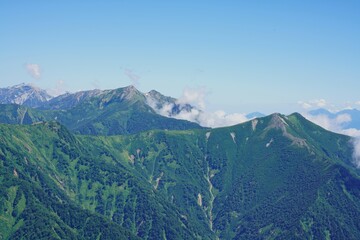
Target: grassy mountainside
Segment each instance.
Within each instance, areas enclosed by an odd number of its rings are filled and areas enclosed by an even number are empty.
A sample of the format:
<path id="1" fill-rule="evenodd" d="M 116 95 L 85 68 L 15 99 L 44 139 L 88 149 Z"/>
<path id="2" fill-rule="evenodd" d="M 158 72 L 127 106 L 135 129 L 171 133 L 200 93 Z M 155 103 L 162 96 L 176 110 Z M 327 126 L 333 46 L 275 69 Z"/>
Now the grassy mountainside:
<path id="1" fill-rule="evenodd" d="M 4 174 L 1 180 L 1 187 L 4 197 L 0 208 L 2 237 L 33 239 L 45 238 L 62 239 L 90 239 L 125 238 L 136 235 L 142 238 L 157 239 L 162 236 L 172 239 L 189 239 L 194 238 L 198 235 L 211 235 L 202 229 L 198 230 L 192 222 L 186 222 L 178 212 L 176 206 L 167 202 L 161 195 L 156 195 L 151 184 L 131 170 L 124 161 L 130 161 L 125 159 L 112 159 L 105 147 L 99 148 L 92 144 L 92 139 L 79 139 L 75 137 L 62 126 L 56 123 L 43 123 L 30 126 L 1 125 L 1 168 Z"/>
<path id="2" fill-rule="evenodd" d="M 43 123 L 30 126 L 0 125 L 0 154 L 2 175 L 0 183 L 3 198 L 0 207 L 0 228 L 4 238 L 29 235 L 35 238 L 46 234 L 55 238 L 92 238 L 85 235 L 91 233 L 101 239 L 112 234 L 135 236 L 145 239 L 261 239 L 359 239 L 360 232 L 360 180 L 358 171 L 352 167 L 352 148 L 349 137 L 328 132 L 306 120 L 298 113 L 287 117 L 277 114 L 228 128 L 173 131 L 152 130 L 129 136 L 75 136 L 58 123 Z M 43 233 L 34 230 L 39 222 L 44 222 Z M 31 217 L 30 211 L 39 212 L 38 217 Z"/>
<path id="3" fill-rule="evenodd" d="M 0 169 L 1 173 L 0 182 L 1 199 L 0 204 L 0 233 L 1 239 L 112 239 L 136 239 L 134 234 L 100 215 L 85 209 L 71 200 L 63 189 L 57 174 L 57 169 L 60 165 L 54 160 L 69 153 L 68 157 L 74 157 L 80 153 L 75 151 L 67 152 L 60 155 L 56 154 L 57 144 L 61 146 L 61 142 L 65 139 L 66 135 L 55 139 L 54 137 L 60 126 L 56 124 L 46 124 L 42 126 L 23 127 L 2 125 L 0 129 L 1 134 L 0 143 Z M 70 141 L 76 141 L 73 137 L 68 135 Z M 53 152 L 53 156 L 47 156 L 48 151 Z M 43 146 L 38 148 L 37 144 Z M 68 147 L 65 151 L 70 150 Z"/>
<path id="4" fill-rule="evenodd" d="M 153 109 L 147 105 L 145 96 L 133 87 L 129 87 L 106 91 L 100 91 L 82 92 L 53 99 L 45 107 L 36 109 L 17 105 L 0 105 L 0 122 L 11 124 L 29 124 L 41 121 L 57 121 L 64 125 L 74 133 L 92 135 L 107 135 L 132 134 L 153 129 L 159 129 L 180 130 L 202 128 L 197 124 L 192 122 L 164 117 L 155 113 Z"/>
<path id="5" fill-rule="evenodd" d="M 39 112 L 35 109 L 34 109 L 24 106 L 13 104 L 0 104 L 0 123 L 11 124 L 30 124 L 45 120 L 45 117 Z"/>

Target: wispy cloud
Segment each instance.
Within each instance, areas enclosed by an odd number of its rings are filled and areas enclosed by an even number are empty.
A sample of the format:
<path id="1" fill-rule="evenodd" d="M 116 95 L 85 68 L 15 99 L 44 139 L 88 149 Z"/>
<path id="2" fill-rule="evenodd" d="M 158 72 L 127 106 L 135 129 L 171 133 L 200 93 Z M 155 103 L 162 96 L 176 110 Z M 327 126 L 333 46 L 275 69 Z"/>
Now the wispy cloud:
<path id="1" fill-rule="evenodd" d="M 135 71 L 131 69 L 125 68 L 123 72 L 129 79 L 134 86 L 138 87 L 140 78 L 142 78 L 136 73 L 135 72 Z"/>
<path id="2" fill-rule="evenodd" d="M 94 89 L 101 89 L 100 85 L 100 81 L 96 79 L 97 80 L 92 81 L 91 84 Z"/>
<path id="3" fill-rule="evenodd" d="M 35 79 L 37 79 L 37 80 L 41 78 L 41 68 L 39 64 L 26 64 L 25 66 L 27 71 L 30 75 L 31 76 Z"/>
<path id="4" fill-rule="evenodd" d="M 68 88 L 66 84 L 63 80 L 58 80 L 54 88 L 48 89 L 47 92 L 52 96 L 58 96 L 62 94 L 66 93 Z"/>
<path id="5" fill-rule="evenodd" d="M 348 102 L 337 104 L 331 103 L 324 99 L 312 99 L 314 100 L 304 101 L 298 101 L 297 103 L 303 110 L 307 111 L 322 108 L 327 110 L 330 112 L 337 112 L 343 110 L 359 108 L 360 106 L 360 101 L 356 101 Z"/>
<path id="6" fill-rule="evenodd" d="M 319 108 L 323 108 L 327 106 L 328 104 L 326 100 L 324 99 L 313 99 L 315 100 L 305 101 L 298 101 L 298 104 L 304 109 L 310 109 L 315 107 Z"/>
<path id="7" fill-rule="evenodd" d="M 298 104 L 301 105 L 302 108 L 307 110 L 308 109 L 312 108 L 313 106 L 307 102 L 299 101 L 298 100 Z"/>

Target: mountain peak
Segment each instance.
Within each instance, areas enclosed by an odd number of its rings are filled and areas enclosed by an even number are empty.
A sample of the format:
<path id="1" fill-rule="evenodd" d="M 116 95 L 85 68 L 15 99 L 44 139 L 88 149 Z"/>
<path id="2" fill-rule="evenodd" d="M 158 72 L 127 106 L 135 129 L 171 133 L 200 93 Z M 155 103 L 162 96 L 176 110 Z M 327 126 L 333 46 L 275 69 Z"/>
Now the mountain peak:
<path id="1" fill-rule="evenodd" d="M 282 135 L 292 141 L 292 145 L 296 145 L 300 147 L 304 147 L 309 148 L 309 147 L 305 139 L 295 135 L 289 131 L 291 127 L 290 126 L 288 122 L 287 123 L 288 119 L 286 116 L 279 113 L 274 113 L 267 117 L 270 117 L 270 121 L 268 126 L 265 129 L 266 132 L 272 129 L 280 130 L 282 133 Z"/>
<path id="2" fill-rule="evenodd" d="M 133 85 L 129 85 L 123 88 L 124 89 L 130 91 L 138 91 L 136 87 Z"/>
<path id="3" fill-rule="evenodd" d="M 118 99 L 121 100 L 126 100 L 130 101 L 131 100 L 135 100 L 144 99 L 145 102 L 145 99 L 144 94 L 139 91 L 135 86 L 131 85 L 121 88 L 118 88 L 113 90 L 109 90 L 104 93 L 104 100 L 107 101 Z"/>
<path id="4" fill-rule="evenodd" d="M 154 90 L 152 90 L 147 93 L 152 95 L 155 94 L 159 94 L 161 93 L 157 91 L 153 89 Z"/>
<path id="5" fill-rule="evenodd" d="M 21 83 L 19 84 L 15 84 L 17 85 L 7 87 L 8 89 L 15 88 L 20 88 L 26 86 L 35 86 L 33 84 L 27 83 Z"/>
<path id="6" fill-rule="evenodd" d="M 71 93 L 67 92 L 52 99 L 46 103 L 41 107 L 44 109 L 51 109 L 55 110 L 56 109 L 60 109 L 64 110 L 66 109 L 70 109 L 74 107 L 78 104 L 82 102 L 90 99 L 103 93 L 104 91 L 97 89 L 93 90 L 81 91 L 75 93 Z"/>
<path id="7" fill-rule="evenodd" d="M 16 104 L 23 105 L 31 107 L 38 107 L 52 98 L 46 91 L 39 88 L 32 84 L 31 84 L 22 83 L 11 87 L 4 88 L 0 88 L 0 103 L 3 104 Z"/>
<path id="8" fill-rule="evenodd" d="M 142 94 L 135 86 L 131 85 L 128 86 L 123 88 L 123 91 L 126 95 L 127 96 L 130 98 L 134 96 L 134 95 L 141 94 Z"/>
<path id="9" fill-rule="evenodd" d="M 141 239 L 162 237 L 165 231 L 168 239 L 193 239 L 195 235 L 208 239 L 230 239 L 261 239 L 276 238 L 285 239 L 297 237 L 323 239 L 330 235 L 335 239 L 360 239 L 360 229 L 356 222 L 350 219 L 359 219 L 360 212 L 359 177 L 350 163 L 352 156 L 352 148 L 347 137 L 329 132 L 311 125 L 298 114 L 289 115 L 273 114 L 269 116 L 228 128 L 179 131 L 152 131 L 131 136 L 91 137 L 73 135 L 58 123 L 52 122 L 37 124 L 33 126 L 18 126 L 0 125 L 2 137 L 0 156 L 6 173 L 0 183 L 4 194 L 8 196 L 4 201 L 10 208 L 2 210 L 2 229 L 12 231 L 4 239 L 30 234 L 36 238 L 44 236 L 43 232 L 35 231 L 39 221 L 44 221 L 50 237 L 59 222 L 63 229 L 71 229 L 66 233 L 77 233 L 75 226 L 83 226 L 82 231 L 91 231 L 91 238 L 102 235 L 95 228 L 108 230 L 110 226 L 136 226 L 129 229 Z M 157 120 L 144 113 L 140 115 L 136 107 L 133 118 L 125 123 L 133 133 L 135 122 L 142 132 L 149 129 L 143 126 Z M 109 119 L 82 127 L 86 131 L 112 126 L 111 134 L 121 127 L 113 122 L 122 116 L 114 115 Z M 141 218 L 151 222 L 144 231 L 138 231 L 143 224 L 135 217 L 126 218 L 125 224 L 122 215 L 127 210 L 133 217 L 141 210 Z M 93 113 L 95 108 L 87 109 L 80 107 L 75 113 Z M 90 117 L 85 115 L 70 119 L 72 124 Z M 129 238 L 123 234 L 113 236 L 103 234 L 110 239 Z M 93 116 L 94 121 L 110 116 L 107 110 L 104 115 Z M 18 229 L 12 228 L 14 221 L 22 221 Z M 174 120 L 168 125 L 159 124 L 165 129 L 174 126 Z M 30 177 L 34 168 L 41 177 Z M 69 202 L 68 193 L 78 196 Z M 92 211 L 82 212 L 90 205 L 94 206 Z M 58 222 L 53 221 L 46 216 L 57 216 Z M 99 218 L 92 220 L 91 213 L 96 213 Z M 112 197 L 88 198 L 95 195 Z M 267 127 L 274 127 L 267 132 L 263 129 Z M 131 105 L 125 105 L 127 114 Z M 60 200 L 70 204 L 59 205 Z M 104 211 L 102 206 L 106 206 L 110 211 Z M 60 237 L 69 238 L 64 232 Z M 37 215 L 25 214 L 31 211 Z M 14 181 L 20 177 L 22 182 Z M 25 194 L 33 191 L 37 194 Z M 33 200 L 40 204 L 31 204 Z M 120 109 L 118 104 L 113 109 Z M 129 205 L 134 207 L 129 212 Z M 170 120 L 163 118 L 161 122 Z M 253 131 L 247 128 L 253 126 Z M 150 129 L 155 129 L 153 124 Z"/>
<path id="10" fill-rule="evenodd" d="M 178 99 L 167 96 L 166 96 L 155 90 L 152 90 L 145 94 L 145 95 L 147 103 L 150 107 L 160 114 L 167 117 L 172 117 L 177 115 L 181 113 L 181 112 L 186 113 L 188 113 L 192 111 L 192 109 L 196 109 L 195 107 L 189 104 L 185 103 L 179 103 Z"/>
<path id="11" fill-rule="evenodd" d="M 43 90 L 42 90 L 34 84 L 30 83 L 22 83 L 12 86 L 7 87 L 6 89 L 32 89 L 38 91 L 45 91 Z"/>
<path id="12" fill-rule="evenodd" d="M 285 116 L 280 114 L 281 113 L 274 113 L 270 115 L 271 119 L 269 126 L 269 128 L 282 129 L 283 129 L 288 125 L 284 119 Z"/>
<path id="13" fill-rule="evenodd" d="M 144 95 L 154 97 L 159 99 L 164 98 L 168 98 L 159 92 L 155 90 L 152 90 L 148 92 Z"/>

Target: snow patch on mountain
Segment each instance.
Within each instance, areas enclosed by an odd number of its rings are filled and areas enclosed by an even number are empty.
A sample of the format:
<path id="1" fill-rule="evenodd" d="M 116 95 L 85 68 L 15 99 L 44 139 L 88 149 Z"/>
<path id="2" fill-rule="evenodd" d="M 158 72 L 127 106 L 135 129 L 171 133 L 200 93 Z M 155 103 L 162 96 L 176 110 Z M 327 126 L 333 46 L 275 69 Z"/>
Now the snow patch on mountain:
<path id="1" fill-rule="evenodd" d="M 234 132 L 231 132 L 230 135 L 231 136 L 234 143 L 236 144 L 236 139 L 235 141 L 236 135 Z"/>
<path id="2" fill-rule="evenodd" d="M 273 139 L 272 139 L 266 144 L 266 148 L 268 148 L 270 146 L 273 141 Z"/>
<path id="3" fill-rule="evenodd" d="M 205 136 L 206 134 L 206 140 L 208 141 L 209 138 L 211 134 L 211 132 L 206 132 Z"/>
<path id="4" fill-rule="evenodd" d="M 258 125 L 258 121 L 259 120 L 256 119 L 252 120 L 251 124 L 252 122 L 252 130 L 255 131 L 256 129 L 257 123 Z"/>

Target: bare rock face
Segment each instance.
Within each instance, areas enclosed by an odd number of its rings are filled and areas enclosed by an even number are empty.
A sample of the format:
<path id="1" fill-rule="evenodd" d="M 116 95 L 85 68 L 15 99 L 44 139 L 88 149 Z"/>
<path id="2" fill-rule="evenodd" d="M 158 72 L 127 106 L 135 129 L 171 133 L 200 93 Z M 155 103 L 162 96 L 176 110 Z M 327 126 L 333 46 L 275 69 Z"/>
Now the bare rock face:
<path id="1" fill-rule="evenodd" d="M 266 132 L 271 129 L 278 129 L 282 131 L 284 137 L 285 137 L 291 140 L 292 141 L 292 145 L 296 145 L 300 147 L 307 147 L 308 149 L 308 146 L 305 139 L 300 138 L 295 136 L 288 132 L 287 128 L 288 126 L 288 124 L 281 114 L 277 113 L 276 113 L 272 115 L 272 117 L 269 126 L 265 128 L 265 130 Z"/>
<path id="2" fill-rule="evenodd" d="M 40 106 L 51 99 L 52 99 L 52 95 L 51 97 L 46 91 L 29 84 L 23 84 L 25 83 L 17 85 L 10 87 L 4 88 L 0 88 L 0 103 L 3 104 L 15 104 L 22 105 L 35 108 Z"/>

